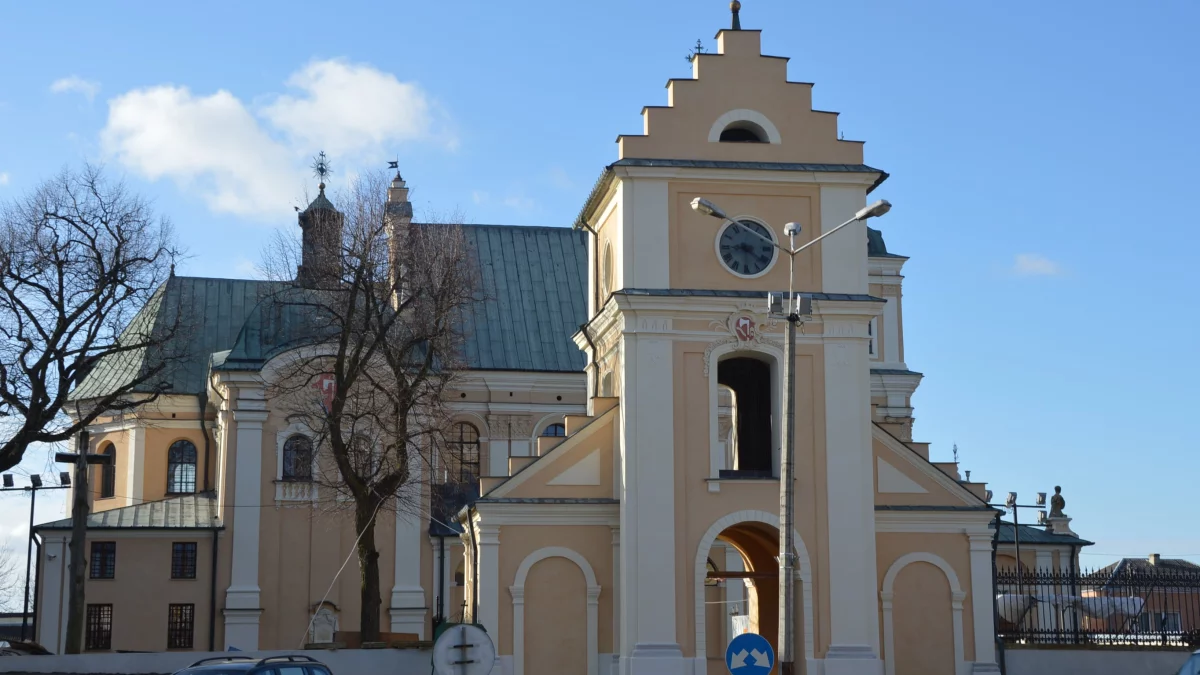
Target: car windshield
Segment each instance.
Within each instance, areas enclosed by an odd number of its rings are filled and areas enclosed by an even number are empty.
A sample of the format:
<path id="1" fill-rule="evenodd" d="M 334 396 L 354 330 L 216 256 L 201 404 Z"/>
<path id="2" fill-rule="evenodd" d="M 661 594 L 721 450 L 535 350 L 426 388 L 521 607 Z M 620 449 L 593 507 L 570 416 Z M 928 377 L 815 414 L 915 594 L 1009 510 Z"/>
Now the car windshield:
<path id="1" fill-rule="evenodd" d="M 1200 653 L 1196 653 L 1185 663 L 1178 673 L 1178 675 L 1200 675 Z"/>

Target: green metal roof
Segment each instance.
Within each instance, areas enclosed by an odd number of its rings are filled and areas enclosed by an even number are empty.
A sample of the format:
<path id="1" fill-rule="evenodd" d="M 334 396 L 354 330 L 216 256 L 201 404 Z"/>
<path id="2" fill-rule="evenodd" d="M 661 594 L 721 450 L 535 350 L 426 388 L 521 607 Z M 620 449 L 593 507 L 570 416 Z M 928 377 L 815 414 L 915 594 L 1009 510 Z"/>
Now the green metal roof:
<path id="1" fill-rule="evenodd" d="M 223 524 L 218 515 L 216 493 L 206 492 L 185 495 L 99 512 L 90 513 L 87 519 L 88 530 L 119 529 L 222 529 Z M 34 530 L 70 530 L 72 526 L 71 518 L 36 525 Z"/>
<path id="2" fill-rule="evenodd" d="M 480 280 L 479 299 L 465 315 L 463 359 L 469 369 L 580 372 L 586 360 L 571 338 L 586 319 L 586 233 L 569 228 L 479 225 L 462 227 Z M 283 282 L 171 276 L 132 322 L 129 331 L 170 323 L 169 318 L 180 315 L 183 325 L 166 349 L 180 356 L 163 376 L 136 388 L 140 392 L 164 390 L 178 394 L 198 394 L 204 389 L 209 368 L 255 370 L 280 351 L 315 338 L 307 318 L 313 306 L 305 301 L 305 291 Z M 126 383 L 152 365 L 155 355 L 132 351 L 102 360 L 71 396 L 82 399 L 101 396 Z"/>
<path id="3" fill-rule="evenodd" d="M 177 314 L 180 319 L 180 326 L 168 349 L 179 358 L 172 358 L 170 370 L 160 379 L 137 386 L 137 392 L 154 392 L 161 382 L 170 393 L 195 394 L 204 390 L 211 354 L 231 348 L 248 317 L 261 300 L 284 285 L 276 282 L 172 276 L 158 291 L 131 324 L 127 332 L 134 330 L 137 323 L 152 321 L 161 328 L 171 324 Z M 142 350 L 103 359 L 72 394 L 72 398 L 83 399 L 101 396 L 133 380 L 136 374 L 151 366 L 155 356 Z"/>

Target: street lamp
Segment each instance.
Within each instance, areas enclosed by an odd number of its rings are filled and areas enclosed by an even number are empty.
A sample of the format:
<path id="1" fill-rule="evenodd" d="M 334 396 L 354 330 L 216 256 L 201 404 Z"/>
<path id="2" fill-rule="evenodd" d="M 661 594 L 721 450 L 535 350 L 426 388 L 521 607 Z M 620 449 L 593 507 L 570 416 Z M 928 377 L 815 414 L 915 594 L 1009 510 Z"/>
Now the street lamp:
<path id="1" fill-rule="evenodd" d="M 794 429 L 795 407 L 794 383 L 795 375 L 795 346 L 796 326 L 803 321 L 802 316 L 811 313 L 811 299 L 794 297 L 794 261 L 797 254 L 848 225 L 887 213 L 892 205 L 885 200 L 879 200 L 857 211 L 853 217 L 799 247 L 795 247 L 795 238 L 801 231 L 801 225 L 792 221 L 784 226 L 784 233 L 790 239 L 787 249 L 751 228 L 746 229 L 789 256 L 789 288 L 785 315 L 782 302 L 777 304 L 772 296 L 768 294 L 768 312 L 779 315 L 787 321 L 787 335 L 785 343 L 785 362 L 784 399 L 785 411 L 783 441 L 780 472 L 780 493 L 779 616 L 778 657 L 782 675 L 792 675 L 794 671 L 794 591 L 793 580 L 796 561 L 793 553 L 794 507 Z M 695 198 L 690 204 L 695 211 L 731 223 L 724 210 L 707 199 Z"/>
<path id="2" fill-rule="evenodd" d="M 12 475 L 8 473 L 3 474 L 0 492 L 17 491 L 22 491 L 30 493 L 30 511 L 24 596 L 24 603 L 22 615 L 21 640 L 25 640 L 27 630 L 29 626 L 30 604 L 30 587 L 33 539 L 34 535 L 33 529 L 35 513 L 36 495 L 39 490 L 67 489 L 71 487 L 70 475 L 65 472 L 60 472 L 60 485 L 56 486 L 45 485 L 40 475 L 34 474 L 29 476 L 30 487 L 16 487 Z M 28 639 L 33 639 L 34 632 L 30 632 Z"/>
<path id="3" fill-rule="evenodd" d="M 1003 507 L 1012 511 L 1014 522 L 1014 544 L 1016 560 L 1017 588 L 1018 595 L 1023 595 L 1023 579 L 1021 567 L 1020 550 L 1019 509 L 1034 509 L 1037 513 L 1037 526 L 1044 526 L 1048 525 L 1046 517 L 1046 492 L 1037 493 L 1034 505 L 1024 505 L 1018 504 L 1018 496 L 1016 492 L 1008 492 Z"/>

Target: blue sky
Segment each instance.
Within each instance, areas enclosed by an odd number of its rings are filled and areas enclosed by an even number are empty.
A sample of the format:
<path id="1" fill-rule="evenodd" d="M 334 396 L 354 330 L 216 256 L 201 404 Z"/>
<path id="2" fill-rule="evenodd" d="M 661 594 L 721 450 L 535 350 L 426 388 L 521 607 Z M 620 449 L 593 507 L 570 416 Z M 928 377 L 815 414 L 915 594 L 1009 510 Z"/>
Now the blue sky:
<path id="1" fill-rule="evenodd" d="M 955 442 L 964 466 L 1000 494 L 1015 489 L 1026 500 L 1061 483 L 1077 532 L 1097 542 L 1084 564 L 1106 564 L 1116 555 L 1200 556 L 1196 488 L 1200 453 L 1185 420 L 1197 418 L 1197 305 L 1188 278 L 1197 242 L 1193 162 L 1200 145 L 1197 125 L 1200 4 L 1188 1 L 1035 3 L 744 0 L 743 26 L 763 29 L 764 53 L 791 57 L 789 79 L 815 82 L 814 106 L 839 112 L 845 138 L 866 140 L 866 161 L 893 174 L 877 194 L 896 206 L 881 223 L 890 249 L 910 256 L 905 287 L 907 363 L 927 375 L 915 399 L 918 439 L 932 441 L 934 459 L 948 460 Z M 730 20 L 724 0 L 611 0 L 595 3 L 521 2 L 164 3 L 141 5 L 21 3 L 7 6 L 0 27 L 0 199 L 13 198 L 65 164 L 102 160 L 172 217 L 190 254 L 181 274 L 248 276 L 273 228 L 295 226 L 293 208 L 314 188 L 304 166 L 322 148 L 333 156 L 336 182 L 397 157 L 422 212 L 461 211 L 469 221 L 566 226 L 604 165 L 616 158 L 615 135 L 641 132 L 641 106 L 666 104 L 666 78 L 690 75 L 685 56 L 698 37 L 714 51 L 713 34 Z M 21 497 L 0 497 L 4 523 L 23 522 Z M 42 519 L 62 513 L 57 499 L 48 497 Z M 31 456 L 25 467 L 40 470 L 44 458 Z M 19 541 L 24 525 L 1 533 Z"/>

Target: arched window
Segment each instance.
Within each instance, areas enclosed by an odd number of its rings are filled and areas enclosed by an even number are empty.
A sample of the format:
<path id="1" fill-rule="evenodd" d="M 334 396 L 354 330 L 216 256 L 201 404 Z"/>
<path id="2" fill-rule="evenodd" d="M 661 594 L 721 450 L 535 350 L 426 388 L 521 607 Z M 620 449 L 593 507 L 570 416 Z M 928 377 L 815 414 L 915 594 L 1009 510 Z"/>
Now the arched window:
<path id="1" fill-rule="evenodd" d="M 111 458 L 109 464 L 99 466 L 99 499 L 110 498 L 115 497 L 115 477 L 116 473 L 115 460 L 115 446 L 111 443 L 107 443 L 100 449 L 100 454 Z"/>
<path id="2" fill-rule="evenodd" d="M 167 494 L 179 494 L 194 493 L 196 488 L 197 452 L 194 444 L 186 440 L 178 440 L 171 445 L 168 452 L 168 479 Z"/>
<path id="3" fill-rule="evenodd" d="M 736 405 L 733 415 L 735 466 L 722 472 L 729 477 L 771 477 L 773 465 L 773 417 L 774 408 L 771 364 L 753 357 L 737 355 L 723 359 L 718 363 L 717 384 L 732 390 L 732 400 Z"/>
<path id="4" fill-rule="evenodd" d="M 478 431 L 472 424 L 461 422 L 456 424 L 446 436 L 448 455 L 446 459 L 447 468 L 444 475 L 446 482 L 471 483 L 479 479 L 480 472 L 480 444 Z"/>
<path id="5" fill-rule="evenodd" d="M 565 425 L 560 423 L 552 423 L 545 428 L 541 434 L 544 437 L 565 437 L 566 435 Z"/>
<path id="6" fill-rule="evenodd" d="M 746 120 L 740 120 L 729 125 L 722 130 L 719 137 L 719 142 L 764 143 L 768 142 L 766 131 L 759 125 L 753 122 Z"/>
<path id="7" fill-rule="evenodd" d="M 312 443 L 309 438 L 300 434 L 295 434 L 288 438 L 283 446 L 282 469 L 281 480 L 303 482 L 312 480 Z"/>

